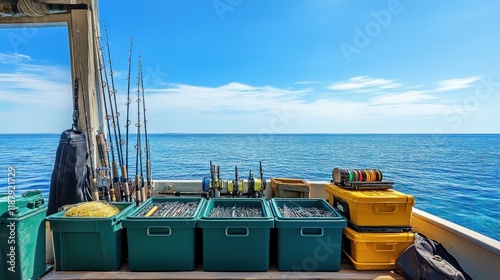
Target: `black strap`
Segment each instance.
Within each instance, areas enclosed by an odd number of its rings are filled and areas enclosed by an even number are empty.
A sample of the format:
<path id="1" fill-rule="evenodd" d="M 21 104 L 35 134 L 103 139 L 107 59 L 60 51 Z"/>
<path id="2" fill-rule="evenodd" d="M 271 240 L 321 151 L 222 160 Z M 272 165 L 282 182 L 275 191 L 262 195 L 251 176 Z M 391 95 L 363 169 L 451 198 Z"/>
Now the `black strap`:
<path id="1" fill-rule="evenodd" d="M 72 127 L 73 131 L 78 131 L 78 122 L 79 116 L 78 97 L 78 80 L 79 79 L 75 78 L 74 83 L 74 102 L 73 123 Z"/>

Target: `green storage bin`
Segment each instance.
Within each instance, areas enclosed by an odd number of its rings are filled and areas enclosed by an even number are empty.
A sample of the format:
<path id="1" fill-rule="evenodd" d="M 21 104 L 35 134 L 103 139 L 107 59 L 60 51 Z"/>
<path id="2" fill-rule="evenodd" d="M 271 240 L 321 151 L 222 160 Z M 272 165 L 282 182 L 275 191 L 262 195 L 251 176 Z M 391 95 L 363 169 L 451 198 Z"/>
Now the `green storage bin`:
<path id="1" fill-rule="evenodd" d="M 56 271 L 73 271 L 77 270 L 86 271 L 108 271 L 117 270 L 120 266 L 126 255 L 123 251 L 124 243 L 124 232 L 122 229 L 122 220 L 135 208 L 134 203 L 126 202 L 111 203 L 119 208 L 120 212 L 116 215 L 108 218 L 99 218 L 67 217 L 63 216 L 63 211 L 56 213 L 46 218 L 50 224 L 53 241 Z"/>
<path id="2" fill-rule="evenodd" d="M 269 270 L 270 229 L 274 227 L 274 219 L 268 204 L 264 199 L 256 198 L 220 198 L 207 201 L 204 211 L 198 223 L 198 227 L 202 228 L 203 242 L 203 269 L 206 271 L 265 271 Z M 261 209 L 262 213 L 262 217 L 208 217 L 211 209 L 218 206 L 223 207 L 257 207 Z"/>
<path id="3" fill-rule="evenodd" d="M 127 217 L 122 223 L 127 230 L 127 235 L 129 266 L 129 271 L 181 271 L 194 270 L 196 265 L 195 250 L 195 244 L 196 226 L 202 209 L 205 202 L 205 198 L 175 197 L 151 197 Z M 154 202 L 176 202 L 176 201 L 184 203 L 191 202 L 199 202 L 197 207 L 194 213 L 188 217 L 152 217 L 134 216 L 141 212 Z"/>
<path id="4" fill-rule="evenodd" d="M 47 208 L 43 197 L 41 191 L 27 191 L 21 196 L 10 197 L 5 193 L 0 194 L 0 279 L 10 280 L 19 279 L 37 279 L 47 272 L 49 267 L 46 264 L 45 255 L 46 251 L 45 238 L 45 217 Z M 14 204 L 14 208 L 8 207 Z"/>
<path id="5" fill-rule="evenodd" d="M 277 250 L 278 270 L 285 271 L 340 271 L 341 259 L 342 230 L 348 225 L 346 219 L 341 215 L 328 203 L 322 199 L 285 199 L 275 198 L 270 201 L 271 207 L 275 217 L 277 232 Z M 304 208 L 313 207 L 333 213 L 333 217 L 285 217 L 279 212 L 278 208 L 283 208 L 284 204 L 288 207 L 302 207 Z"/>

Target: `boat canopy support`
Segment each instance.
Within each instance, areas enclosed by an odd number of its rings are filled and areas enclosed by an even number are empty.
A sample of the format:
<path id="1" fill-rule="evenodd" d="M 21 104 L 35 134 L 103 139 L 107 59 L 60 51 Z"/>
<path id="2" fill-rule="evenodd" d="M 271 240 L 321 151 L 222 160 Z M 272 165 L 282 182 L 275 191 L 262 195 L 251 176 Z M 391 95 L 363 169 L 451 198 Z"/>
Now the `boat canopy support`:
<path id="1" fill-rule="evenodd" d="M 75 85 L 75 78 L 79 78 L 79 98 L 78 102 L 80 112 L 84 112 L 84 99 L 86 102 L 86 107 L 88 111 L 89 123 L 90 128 L 87 129 L 84 113 L 79 115 L 78 125 L 80 130 L 91 133 L 90 137 L 95 140 L 98 131 L 106 133 L 104 123 L 105 116 L 104 112 L 103 97 L 99 72 L 97 48 L 97 39 L 100 36 L 98 10 L 91 7 L 98 7 L 98 0 L 46 0 L 40 2 L 48 4 L 62 5 L 65 10 L 59 10 L 55 12 L 41 16 L 32 16 L 16 13 L 6 17 L 4 12 L 0 16 L 0 28 L 19 28 L 25 27 L 30 28 L 64 26 L 68 27 L 72 89 Z M 4 5 L 12 5 L 13 7 L 19 3 L 18 1 L 7 1 Z M 93 154 L 97 154 L 97 145 L 93 145 Z M 94 166 L 99 167 L 99 162 L 94 160 Z M 71 114 L 68 118 L 68 125 L 71 125 Z M 71 97 L 73 92 L 69 89 L 68 93 Z M 78 56 L 78 48 L 80 48 L 80 59 Z M 2 6 L 3 12 L 6 8 Z"/>
<path id="2" fill-rule="evenodd" d="M 102 94 L 101 86 L 97 86 L 100 81 L 97 63 L 97 56 L 94 45 L 96 36 L 94 36 L 92 18 L 92 14 L 90 10 L 71 10 L 71 19 L 68 23 L 69 40 L 71 67 L 71 73 L 72 77 L 77 77 L 84 86 L 79 86 L 79 108 L 80 112 L 84 112 L 84 106 L 83 101 L 87 102 L 86 107 L 88 111 L 89 123 L 90 128 L 83 130 L 87 133 L 90 133 L 90 137 L 94 140 L 98 130 L 103 130 L 103 123 L 99 117 L 98 110 L 103 107 L 101 98 Z M 80 114 L 78 124 L 80 128 L 86 128 L 84 115 Z M 93 154 L 98 154 L 96 149 Z M 80 52 L 80 58 L 77 56 Z M 80 50 L 78 53 L 78 47 Z"/>

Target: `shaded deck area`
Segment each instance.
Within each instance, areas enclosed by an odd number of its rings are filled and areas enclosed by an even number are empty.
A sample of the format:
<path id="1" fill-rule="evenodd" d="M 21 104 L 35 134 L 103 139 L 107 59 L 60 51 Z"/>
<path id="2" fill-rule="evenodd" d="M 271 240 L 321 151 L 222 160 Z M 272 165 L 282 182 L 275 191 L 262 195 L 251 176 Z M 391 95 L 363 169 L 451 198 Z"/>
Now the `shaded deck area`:
<path id="1" fill-rule="evenodd" d="M 83 279 L 93 279 L 97 280 L 112 279 L 137 280 L 142 279 L 146 280 L 167 279 L 227 279 L 309 279 L 376 279 L 381 280 L 402 279 L 406 279 L 401 272 L 384 270 L 378 271 L 357 271 L 344 255 L 342 261 L 341 270 L 337 272 L 298 272 L 278 271 L 275 264 L 271 263 L 269 271 L 265 272 L 207 272 L 203 271 L 202 266 L 198 265 L 197 269 L 193 271 L 157 272 L 130 272 L 126 261 L 118 271 L 101 272 L 91 271 L 52 271 L 43 277 L 42 280 Z"/>

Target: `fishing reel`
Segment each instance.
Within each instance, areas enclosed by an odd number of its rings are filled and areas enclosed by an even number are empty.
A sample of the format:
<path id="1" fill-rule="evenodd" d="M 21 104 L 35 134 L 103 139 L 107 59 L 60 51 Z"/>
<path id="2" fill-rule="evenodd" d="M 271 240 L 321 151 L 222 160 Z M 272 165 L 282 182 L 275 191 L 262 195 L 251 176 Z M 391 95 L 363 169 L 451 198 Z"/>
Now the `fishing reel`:
<path id="1" fill-rule="evenodd" d="M 220 197 L 222 188 L 223 188 L 223 183 L 221 179 L 220 178 L 220 167 L 221 166 L 212 164 L 212 161 L 210 161 L 210 171 L 211 175 L 209 179 L 209 177 L 204 177 L 202 181 L 202 191 L 206 194 L 207 198 L 215 197 L 218 198 Z"/>
<path id="2" fill-rule="evenodd" d="M 260 178 L 254 178 L 254 177 L 251 170 L 250 169 L 248 180 L 248 197 L 253 197 L 260 198 L 266 196 L 264 195 L 264 191 L 266 188 L 266 181 L 263 177 L 263 172 L 262 165 L 261 161 L 259 164 L 259 168 Z"/>
<path id="3" fill-rule="evenodd" d="M 99 200 L 110 202 L 112 201 L 111 194 L 111 179 L 110 168 L 106 167 L 99 167 L 97 168 L 96 169 L 96 188 L 99 194 Z"/>
<path id="4" fill-rule="evenodd" d="M 235 179 L 227 182 L 227 193 L 232 197 L 241 197 L 243 194 L 243 180 L 239 180 L 238 177 L 238 169 L 236 165 L 235 167 Z"/>
<path id="5" fill-rule="evenodd" d="M 249 172 L 247 187 L 248 191 L 244 194 L 244 180 L 239 178 L 237 165 L 235 168 L 235 180 L 222 181 L 220 178 L 220 166 L 213 165 L 210 160 L 210 167 L 211 177 L 204 177 L 202 181 L 202 195 L 208 198 L 214 197 L 219 198 L 221 195 L 233 197 L 241 197 L 244 195 L 251 197 L 260 198 L 265 196 L 264 192 L 266 188 L 266 181 L 263 177 L 262 163 L 259 164 L 260 172 L 260 178 L 254 178 L 251 169 Z M 223 188 L 227 188 L 227 193 L 222 193 Z"/>

